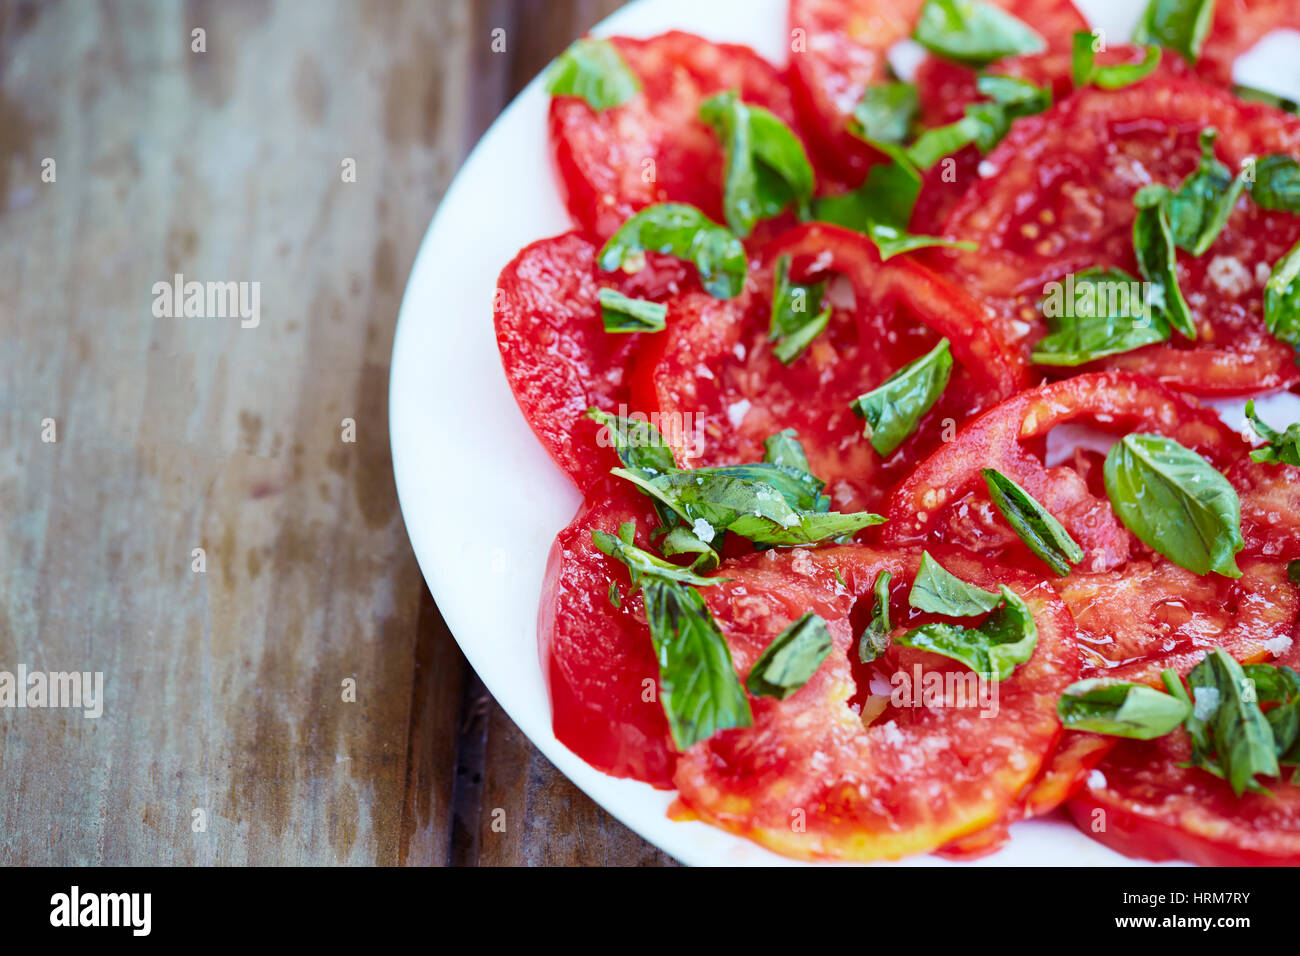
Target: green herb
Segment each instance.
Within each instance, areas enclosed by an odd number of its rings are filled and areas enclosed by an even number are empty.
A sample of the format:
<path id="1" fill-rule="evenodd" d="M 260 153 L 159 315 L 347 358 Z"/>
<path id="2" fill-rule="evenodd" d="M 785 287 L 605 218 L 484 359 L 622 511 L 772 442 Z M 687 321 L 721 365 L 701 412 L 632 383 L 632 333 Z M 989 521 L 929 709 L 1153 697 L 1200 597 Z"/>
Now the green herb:
<path id="1" fill-rule="evenodd" d="M 963 663 L 976 672 L 1000 681 L 1010 677 L 1016 665 L 1029 660 L 1036 646 L 1038 633 L 1036 624 L 1027 606 L 1017 594 L 1004 586 L 1001 590 L 1003 605 L 976 628 L 937 622 L 910 631 L 896 640 L 898 644 L 940 654 Z"/>
<path id="2" fill-rule="evenodd" d="M 832 648 L 832 638 L 825 621 L 815 613 L 808 612 L 784 629 L 761 654 L 751 669 L 746 682 L 749 692 L 757 697 L 766 696 L 784 700 L 801 688 L 816 672 Z"/>
<path id="3" fill-rule="evenodd" d="M 1300 586 L 1300 560 L 1293 560 L 1288 563 L 1288 579 L 1293 585 Z"/>
<path id="4" fill-rule="evenodd" d="M 793 203 L 802 208 L 813 195 L 814 174 L 804 147 L 792 130 L 771 112 L 759 106 L 743 103 L 736 92 L 728 91 L 711 96 L 701 106 L 701 117 L 712 126 L 724 146 L 726 165 L 724 208 L 728 223 L 737 236 L 748 237 L 759 220 L 773 218 Z"/>
<path id="5" fill-rule="evenodd" d="M 871 663 L 888 649 L 891 628 L 889 605 L 890 595 L 889 591 L 892 580 L 891 572 L 883 571 L 877 577 L 874 586 L 874 600 L 872 617 L 859 638 L 858 645 L 859 660 L 863 663 Z"/>
<path id="6" fill-rule="evenodd" d="M 605 331 L 613 333 L 652 332 L 662 331 L 666 326 L 667 305 L 631 298 L 614 289 L 601 288 L 598 295 Z"/>
<path id="7" fill-rule="evenodd" d="M 1151 285 L 1150 300 L 1151 307 L 1165 318 L 1171 327 L 1190 339 L 1196 339 L 1195 324 L 1178 284 L 1176 266 L 1176 249 L 1169 216 L 1169 200 L 1172 194 L 1165 186 L 1143 187 L 1134 198 L 1138 209 L 1133 228 L 1133 245 L 1141 273 Z"/>
<path id="8" fill-rule="evenodd" d="M 926 0 L 913 36 L 918 43 L 939 56 L 972 66 L 982 66 L 1011 55 L 1041 52 L 1047 48 L 1043 38 L 1026 24 L 998 7 L 978 0 Z"/>
<path id="9" fill-rule="evenodd" d="M 910 133 L 919 113 L 919 99 L 916 84 L 901 82 L 893 82 L 869 86 L 854 110 L 855 134 L 869 140 L 884 143 L 904 144 L 910 137 Z"/>
<path id="10" fill-rule="evenodd" d="M 720 564 L 720 557 L 716 551 L 690 530 L 680 525 L 669 529 L 660 542 L 660 550 L 667 557 L 682 555 L 695 555 L 689 566 L 691 570 L 703 574 L 717 569 Z"/>
<path id="11" fill-rule="evenodd" d="M 1181 725 L 1191 712 L 1191 707 L 1183 700 L 1144 685 L 1099 679 L 1078 681 L 1066 688 L 1057 706 L 1058 717 L 1067 729 L 1092 732 L 1141 740 L 1149 740 L 1166 735 Z"/>
<path id="12" fill-rule="evenodd" d="M 676 581 L 655 577 L 645 579 L 642 587 L 647 620 L 655 653 L 660 669 L 660 698 L 676 747 L 683 751 L 725 729 L 751 726 L 752 715 L 746 695 L 734 668 L 730 652 L 725 640 L 699 592 Z"/>
<path id="13" fill-rule="evenodd" d="M 1065 283 L 1052 283 L 1049 294 L 1040 305 L 1050 332 L 1033 346 L 1032 359 L 1037 365 L 1074 366 L 1168 340 L 1171 331 L 1162 314 L 1154 313 L 1143 294 L 1143 285 L 1137 279 L 1118 269 L 1091 269 L 1078 274 L 1067 275 Z"/>
<path id="14" fill-rule="evenodd" d="M 616 581 L 611 580 L 609 584 L 608 593 L 608 598 L 612 606 L 617 609 L 621 608 L 621 599 Z"/>
<path id="15" fill-rule="evenodd" d="M 660 473 L 675 469 L 675 462 L 671 448 L 660 432 L 646 419 L 622 417 L 593 407 L 587 410 L 587 417 L 605 428 L 608 437 L 624 465 L 628 467 L 652 473 Z"/>
<path id="16" fill-rule="evenodd" d="M 791 282 L 789 278 L 790 256 L 781 256 L 776 265 L 774 279 L 774 290 L 771 313 L 769 339 L 776 342 L 773 352 L 783 364 L 789 364 L 797 358 L 812 340 L 826 328 L 831 314 L 830 307 L 820 308 L 826 283 L 800 284 Z"/>
<path id="17" fill-rule="evenodd" d="M 975 144 L 982 153 L 987 153 L 1005 137 L 1015 119 L 1043 112 L 1052 105 L 1051 87 L 1040 87 L 1027 81 L 1007 76 L 991 75 L 978 78 L 978 89 L 992 100 L 967 105 L 963 118 L 952 123 L 923 132 L 906 151 L 907 160 L 921 169 L 928 169 L 941 159 L 970 144 Z"/>
<path id="18" fill-rule="evenodd" d="M 642 85 L 612 43 L 604 39 L 584 38 L 576 41 L 556 59 L 548 70 L 545 81 L 547 92 L 553 96 L 573 96 L 583 98 L 596 112 L 621 105 L 639 93 Z"/>
<path id="19" fill-rule="evenodd" d="M 1300 105 L 1293 99 L 1253 87 L 1235 83 L 1232 87 L 1232 92 L 1238 97 L 1245 100 L 1264 103 L 1285 112 L 1300 113 Z"/>
<path id="20" fill-rule="evenodd" d="M 964 581 L 947 571 L 928 552 L 924 552 L 909 597 L 909 603 L 919 610 L 956 617 L 969 617 L 988 612 L 998 605 L 1001 599 L 998 593 L 986 591 Z"/>
<path id="21" fill-rule="evenodd" d="M 1199 57 L 1203 43 L 1212 22 L 1215 0 L 1150 0 L 1133 34 L 1133 41 L 1137 44 L 1157 43 L 1162 47 L 1176 51 L 1190 63 L 1195 63 Z"/>
<path id="22" fill-rule="evenodd" d="M 1267 445 L 1251 452 L 1251 457 L 1255 462 L 1300 466 L 1300 423 L 1294 423 L 1288 426 L 1285 432 L 1279 432 L 1268 425 L 1259 418 L 1256 413 L 1254 400 L 1249 400 L 1246 406 L 1246 414 L 1254 430 Z"/>
<path id="23" fill-rule="evenodd" d="M 1300 214 L 1300 163 L 1287 154 L 1271 154 L 1258 159 L 1254 164 L 1253 181 L 1250 185 L 1253 201 L 1262 208 Z"/>
<path id="24" fill-rule="evenodd" d="M 1297 243 L 1274 267 L 1265 288 L 1264 297 L 1264 315 L 1267 329 L 1278 340 L 1300 350 L 1300 283 L 1296 282 L 1300 274 L 1300 243 Z"/>
<path id="25" fill-rule="evenodd" d="M 1277 777 L 1280 773 L 1272 728 L 1260 708 L 1252 684 L 1248 682 L 1240 664 L 1220 649 L 1214 648 L 1187 674 L 1187 684 L 1191 691 L 1192 712 L 1184 723 L 1193 745 L 1192 764 L 1227 779 L 1237 797 L 1249 789 L 1260 793 L 1264 788 L 1254 779 L 1259 775 Z M 1163 675 L 1168 690 L 1177 695 L 1182 683 L 1171 670 Z M 1187 693 L 1180 695 L 1187 701 Z"/>
<path id="26" fill-rule="evenodd" d="M 811 474 L 809 463 L 802 445 L 798 439 L 797 432 L 793 429 L 788 428 L 769 436 L 764 442 L 764 461 L 777 466 Z"/>
<path id="27" fill-rule="evenodd" d="M 1162 435 L 1130 434 L 1117 443 L 1107 455 L 1104 472 L 1105 486 L 1116 515 L 1142 541 L 1178 565 L 1202 575 L 1213 571 L 1233 579 L 1242 576 L 1234 555 L 1245 547 L 1240 528 L 1240 504 L 1237 493 L 1224 476 L 1197 453 Z"/>
<path id="28" fill-rule="evenodd" d="M 948 384 L 953 364 L 949 342 L 945 337 L 933 350 L 897 371 L 878 387 L 854 400 L 850 406 L 857 416 L 865 420 L 864 434 L 880 456 L 889 457 L 914 432 L 920 420 L 934 405 Z"/>
<path id="29" fill-rule="evenodd" d="M 704 289 L 716 298 L 731 299 L 742 291 L 747 270 L 747 262 L 743 244 L 727 229 L 711 221 L 696 207 L 678 203 L 665 203 L 646 208 L 632 216 L 609 240 L 599 254 L 598 264 L 605 272 L 621 269 L 636 272 L 645 264 L 641 254 L 649 251 L 669 255 L 691 262 L 695 265 Z"/>
<path id="30" fill-rule="evenodd" d="M 1208 127 L 1200 135 L 1201 159 L 1198 167 L 1168 199 L 1171 230 L 1176 245 L 1198 256 L 1207 251 L 1226 223 L 1246 185 L 1246 172 L 1234 177 L 1229 169 L 1215 157 L 1214 143 L 1218 135 L 1217 130 Z"/>
<path id="31" fill-rule="evenodd" d="M 1155 45 L 1147 46 L 1143 61 L 1139 64 L 1119 64 L 1099 67 L 1095 62 L 1098 36 L 1094 33 L 1081 31 L 1074 34 L 1072 52 L 1072 73 L 1074 85 L 1079 88 L 1092 84 L 1104 89 L 1113 90 L 1131 85 L 1145 78 L 1157 68 L 1161 59 L 1161 48 Z"/>
<path id="32" fill-rule="evenodd" d="M 1049 565 L 1058 576 L 1069 575 L 1071 565 L 1079 563 L 1085 557 L 1082 549 L 1055 517 L 1051 514 L 1022 487 L 1011 479 L 994 469 L 984 469 L 982 473 L 993 502 L 1012 528 L 1031 551 Z"/>
<path id="33" fill-rule="evenodd" d="M 643 576 L 653 576 L 665 579 L 702 586 L 715 585 L 728 579 L 703 577 L 688 568 L 684 568 L 661 559 L 619 536 L 612 535 L 598 529 L 592 529 L 592 538 L 597 548 L 604 553 L 619 560 L 628 567 L 634 584 L 638 584 Z"/>

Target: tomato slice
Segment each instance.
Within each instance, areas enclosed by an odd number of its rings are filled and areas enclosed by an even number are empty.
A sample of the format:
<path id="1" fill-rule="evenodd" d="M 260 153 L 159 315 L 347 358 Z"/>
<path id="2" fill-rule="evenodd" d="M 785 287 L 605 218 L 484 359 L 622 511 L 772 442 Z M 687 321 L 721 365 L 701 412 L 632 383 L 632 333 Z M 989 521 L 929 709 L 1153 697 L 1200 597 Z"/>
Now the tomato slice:
<path id="1" fill-rule="evenodd" d="M 646 40 L 618 37 L 611 40 L 642 84 L 642 93 L 620 106 L 596 112 L 583 98 L 555 97 L 550 104 L 549 125 L 552 149 L 567 208 L 580 227 L 604 239 L 613 234 L 635 211 L 666 200 L 694 204 L 716 221 L 723 222 L 724 152 L 714 131 L 699 117 L 700 104 L 714 93 L 738 89 L 743 101 L 767 108 L 798 132 L 789 90 L 781 73 L 746 46 L 710 42 L 695 35 L 674 31 Z"/>
<path id="2" fill-rule="evenodd" d="M 997 709 L 963 706 L 950 694 L 946 705 L 888 707 L 867 724 L 853 702 L 856 675 L 848 657 L 857 653 L 846 602 L 839 616 L 827 617 L 835 647 L 811 680 L 786 700 L 755 699 L 753 727 L 724 731 L 680 756 L 675 779 L 682 803 L 700 818 L 790 856 L 805 859 L 874 860 L 930 851 L 998 820 L 1037 773 L 1060 730 L 1054 702 L 1078 671 L 1069 613 L 1048 586 L 1025 574 L 953 552 L 941 558 L 954 573 L 983 586 L 1007 585 L 1024 597 L 1035 617 L 1040 635 L 1033 657 L 997 686 Z M 730 563 L 724 572 L 737 582 L 708 589 L 708 599 L 742 675 L 781 629 L 812 606 L 799 583 L 834 569 L 845 582 L 842 594 L 867 594 L 881 570 L 894 574 L 899 620 L 907 613 L 905 595 L 918 563 L 918 553 L 851 547 L 754 555 Z M 947 680 L 974 675 L 953 660 L 896 646 L 877 662 L 881 675 L 923 673 Z M 754 588 L 754 573 L 775 570 L 770 589 Z"/>
<path id="3" fill-rule="evenodd" d="M 1244 457 L 1228 473 L 1229 480 L 1238 491 L 1241 502 L 1242 530 L 1248 552 L 1287 560 L 1300 558 L 1300 468 L 1288 465 L 1258 463 Z"/>
<path id="4" fill-rule="evenodd" d="M 1237 799 L 1227 783 L 1200 769 L 1177 766 L 1190 757 L 1190 743 L 1182 729 L 1153 741 L 1122 740 L 1088 779 L 1086 787 L 1069 802 L 1069 810 L 1079 828 L 1094 839 L 1127 856 L 1158 861 L 1176 859 L 1208 866 L 1239 866 L 1300 865 L 1300 788 L 1280 781 L 1268 781 L 1271 796 L 1248 793 Z"/>
<path id="5" fill-rule="evenodd" d="M 924 0 L 791 0 L 790 25 L 792 40 L 791 78 L 796 105 L 822 161 L 848 183 L 861 182 L 866 169 L 880 158 L 877 152 L 848 130 L 854 109 L 868 86 L 888 79 L 888 49 L 913 34 Z M 1086 22 L 1068 0 L 992 0 L 1032 27 L 1046 40 L 1050 51 L 1068 51 L 1074 31 L 1086 29 Z M 1062 75 L 1069 76 L 1068 58 Z M 989 70 L 1002 72 L 996 64 Z"/>
<path id="6" fill-rule="evenodd" d="M 1292 0 L 1217 0 L 1212 23 L 1196 66 L 1197 72 L 1208 80 L 1227 86 L 1233 82 L 1232 69 L 1236 59 L 1272 31 L 1286 29 L 1300 29 L 1300 10 Z"/>
<path id="7" fill-rule="evenodd" d="M 980 308 L 961 291 L 925 268 L 902 258 L 882 264 L 874 245 L 861 234 L 817 223 L 794 229 L 766 246 L 750 280 L 752 298 L 744 309 L 698 309 L 693 322 L 675 322 L 638 354 L 631 389 L 635 406 L 681 425 L 677 458 L 692 467 L 761 460 L 764 438 L 787 427 L 796 429 L 815 474 L 825 481 L 836 507 L 849 510 L 874 507 L 887 489 L 961 420 L 1024 385 L 1025 367 L 1018 354 L 1003 345 L 986 325 Z M 862 423 L 850 410 L 849 403 L 934 346 L 941 334 L 950 338 L 957 368 L 942 398 L 921 421 L 915 435 L 884 462 L 862 436 Z M 768 338 L 773 266 L 781 255 L 793 258 L 792 274 L 803 280 L 811 271 L 843 273 L 854 286 L 857 321 L 845 310 L 837 308 L 828 327 L 789 367 L 776 360 Z"/>
<path id="8" fill-rule="evenodd" d="M 505 373 L 521 411 L 540 442 L 580 489 L 585 489 L 618 464 L 612 449 L 599 446 L 596 425 L 584 416 L 590 406 L 615 411 L 629 400 L 625 372 L 644 335 L 605 333 L 598 297 L 601 286 L 614 287 L 633 297 L 670 301 L 669 322 L 709 303 L 681 262 L 654 254 L 640 273 L 598 273 L 595 262 L 598 246 L 577 232 L 533 243 L 521 251 L 501 273 L 494 302 L 496 337 Z M 693 291 L 674 297 L 682 287 Z"/>
<path id="9" fill-rule="evenodd" d="M 1175 187 L 1199 162 L 1198 134 L 1207 126 L 1219 129 L 1218 157 L 1233 169 L 1247 157 L 1300 150 L 1300 120 L 1267 106 L 1247 103 L 1191 79 L 1161 76 L 1118 91 L 1082 90 L 1043 115 L 1022 119 L 980 167 L 982 178 L 964 195 L 946 222 L 944 234 L 979 243 L 978 253 L 944 252 L 957 279 L 988 299 L 1007 336 L 1027 349 L 1046 331 L 1037 306 L 1049 283 L 1091 267 L 1117 267 L 1138 275 L 1132 248 L 1133 194 L 1153 179 Z M 1202 256 L 1179 255 L 1179 283 L 1197 321 L 1198 337 L 1194 342 L 1182 338 L 1100 361 L 1099 366 L 1132 369 L 1201 395 L 1228 395 L 1285 387 L 1300 380 L 1292 350 L 1268 334 L 1262 318 L 1262 287 L 1274 263 L 1300 238 L 1300 220 L 1290 214 L 1266 211 L 1243 198 L 1211 248 Z"/>

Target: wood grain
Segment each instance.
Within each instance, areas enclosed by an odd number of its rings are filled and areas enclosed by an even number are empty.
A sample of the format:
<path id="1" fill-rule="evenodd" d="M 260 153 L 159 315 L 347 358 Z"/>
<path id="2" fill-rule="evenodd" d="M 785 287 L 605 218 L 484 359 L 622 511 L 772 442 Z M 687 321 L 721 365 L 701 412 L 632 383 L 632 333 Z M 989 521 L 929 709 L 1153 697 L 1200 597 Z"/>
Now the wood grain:
<path id="1" fill-rule="evenodd" d="M 0 441 L 0 669 L 104 671 L 106 703 L 98 721 L 62 709 L 0 709 L 0 864 L 220 864 L 669 863 L 602 813 L 529 746 L 466 668 L 415 568 L 393 488 L 386 419 L 388 362 L 403 285 L 434 208 L 472 142 L 523 81 L 614 3 L 199 0 L 183 3 L 0 0 Z M 153 285 L 179 273 L 191 281 L 259 283 L 261 320 L 155 316 Z M 507 29 L 507 54 L 490 52 L 490 26 Z M 490 829 L 493 808 L 505 809 L 508 839 Z M 41 440 L 52 418 L 58 441 Z"/>

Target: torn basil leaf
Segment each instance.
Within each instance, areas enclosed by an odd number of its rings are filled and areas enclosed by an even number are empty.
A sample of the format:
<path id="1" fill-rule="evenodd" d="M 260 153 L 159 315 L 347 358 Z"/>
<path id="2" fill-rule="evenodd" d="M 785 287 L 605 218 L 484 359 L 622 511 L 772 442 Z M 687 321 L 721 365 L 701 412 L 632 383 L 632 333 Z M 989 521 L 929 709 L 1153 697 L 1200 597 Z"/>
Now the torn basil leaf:
<path id="1" fill-rule="evenodd" d="M 770 319 L 769 340 L 775 342 L 773 351 L 779 360 L 788 365 L 796 359 L 818 334 L 825 330 L 831 315 L 831 307 L 821 308 L 826 283 L 800 284 L 791 282 L 789 278 L 790 256 L 783 256 L 778 259 L 774 273 L 774 289 Z"/>
<path id="2" fill-rule="evenodd" d="M 679 203 L 663 203 L 646 208 L 633 215 L 608 241 L 598 256 L 598 264 L 603 271 L 611 272 L 621 268 L 634 273 L 644 266 L 643 253 L 654 252 L 673 256 L 695 264 L 703 288 L 717 299 L 731 299 L 742 291 L 747 270 L 745 247 L 730 231 L 711 220 L 695 207 Z"/>
<path id="3" fill-rule="evenodd" d="M 764 650 L 751 668 L 746 683 L 749 692 L 757 697 L 771 697 L 784 700 L 801 688 L 813 676 L 832 649 L 832 637 L 824 619 L 812 612 L 808 612 L 784 629 Z"/>
<path id="4" fill-rule="evenodd" d="M 744 103 L 735 91 L 725 91 L 702 102 L 700 115 L 715 131 L 724 147 L 726 166 L 724 185 L 724 209 L 728 225 L 741 238 L 749 236 L 758 220 L 774 218 L 792 203 L 802 208 L 813 195 L 814 173 L 804 147 L 794 132 L 772 113 L 760 106 Z"/>
<path id="5" fill-rule="evenodd" d="M 1178 565 L 1203 576 L 1212 571 L 1233 579 L 1242 576 L 1234 555 L 1245 547 L 1240 528 L 1240 504 L 1237 493 L 1224 476 L 1199 454 L 1160 434 L 1129 434 L 1113 446 L 1106 458 L 1104 473 L 1105 487 L 1117 517 L 1143 542 Z"/>
<path id="6" fill-rule="evenodd" d="M 998 605 L 1001 599 L 999 594 L 981 589 L 962 580 L 946 570 L 927 552 L 923 552 L 918 571 L 909 595 L 909 603 L 919 610 L 955 617 L 971 617 L 988 612 Z"/>
<path id="7" fill-rule="evenodd" d="M 1162 313 L 1155 313 L 1144 294 L 1143 283 L 1119 269 L 1090 269 L 1081 273 L 1067 275 L 1064 282 L 1049 283 L 1049 293 L 1039 305 L 1050 332 L 1034 345 L 1031 357 L 1036 364 L 1071 367 L 1169 340 L 1170 329 Z"/>
<path id="8" fill-rule="evenodd" d="M 1084 556 L 1083 550 L 1056 518 L 1052 515 L 1020 485 L 995 469 L 984 469 L 982 473 L 994 504 L 1020 538 L 1030 550 L 1052 568 L 1055 574 L 1064 577 L 1070 573 L 1071 566 L 1080 562 Z"/>
<path id="9" fill-rule="evenodd" d="M 605 332 L 614 333 L 657 332 L 666 328 L 667 305 L 631 298 L 614 289 L 601 288 L 598 295 Z"/>
<path id="10" fill-rule="evenodd" d="M 647 418 L 623 417 L 592 407 L 587 410 L 587 417 L 603 427 L 608 443 L 614 448 L 625 466 L 652 473 L 660 473 L 675 469 L 675 462 L 671 448 L 663 436 Z"/>
<path id="11" fill-rule="evenodd" d="M 1288 579 L 1292 585 L 1300 586 L 1300 559 L 1293 560 L 1288 563 Z"/>
<path id="12" fill-rule="evenodd" d="M 891 82 L 869 86 L 854 109 L 854 132 L 865 139 L 885 143 L 903 144 L 908 141 L 920 110 L 918 92 L 915 84 L 903 82 Z"/>
<path id="13" fill-rule="evenodd" d="M 1141 274 L 1150 284 L 1150 307 L 1161 314 L 1171 327 L 1190 339 L 1195 339 L 1197 334 L 1194 320 L 1178 284 L 1176 265 L 1176 250 L 1169 214 L 1169 200 L 1173 193 L 1165 187 L 1157 186 L 1140 189 L 1134 199 L 1138 209 L 1133 228 L 1133 245 Z"/>
<path id="14" fill-rule="evenodd" d="M 900 645 L 933 652 L 961 662 L 976 672 L 999 681 L 1009 678 L 1017 665 L 1030 660 L 1037 643 L 1037 627 L 1029 608 L 1015 592 L 1004 586 L 1000 589 L 1002 605 L 979 626 L 974 628 L 939 622 L 928 624 L 912 630 L 896 639 Z"/>
<path id="15" fill-rule="evenodd" d="M 1270 426 L 1257 416 L 1253 399 L 1247 402 L 1245 411 L 1253 429 L 1267 445 L 1251 452 L 1252 460 L 1263 463 L 1300 466 L 1300 423 L 1289 424 L 1285 432 L 1280 432 Z"/>
<path id="16" fill-rule="evenodd" d="M 680 525 L 668 530 L 658 545 L 666 558 L 681 555 L 694 556 L 689 567 L 691 571 L 705 574 L 718 568 L 720 564 L 720 557 L 714 549 L 704 542 L 692 531 Z"/>
<path id="17" fill-rule="evenodd" d="M 1201 159 L 1197 170 L 1186 178 L 1178 190 L 1168 198 L 1168 210 L 1171 230 L 1175 245 L 1199 256 L 1208 250 L 1226 223 L 1246 185 L 1246 173 L 1234 177 L 1230 170 L 1216 158 L 1213 147 L 1219 133 L 1213 128 L 1206 128 L 1200 135 Z"/>
<path id="18" fill-rule="evenodd" d="M 1300 274 L 1300 242 L 1275 264 L 1264 291 L 1264 317 L 1268 331 L 1280 341 L 1300 350 L 1300 282 L 1296 282 Z"/>
<path id="19" fill-rule="evenodd" d="M 1063 726 L 1070 730 L 1085 731 L 1142 740 L 1148 740 L 1164 736 L 1179 727 L 1192 710 L 1185 701 L 1145 685 L 1096 678 L 1079 681 L 1065 688 L 1057 706 L 1057 712 Z"/>
<path id="20" fill-rule="evenodd" d="M 874 596 L 872 617 L 858 640 L 858 652 L 860 663 L 871 663 L 888 649 L 891 626 L 889 605 L 892 576 L 890 572 L 882 571 L 878 575 L 873 588 Z"/>
<path id="21" fill-rule="evenodd" d="M 1196 63 L 1213 18 L 1214 0 L 1150 0 L 1134 31 L 1133 42 L 1140 45 L 1154 43 L 1164 48 L 1176 51 L 1192 64 Z"/>
<path id="22" fill-rule="evenodd" d="M 1107 90 L 1120 89 L 1140 81 L 1152 73 L 1158 66 L 1162 58 L 1161 49 L 1157 44 L 1146 47 L 1143 62 L 1136 64 L 1131 63 L 1100 66 L 1095 64 L 1097 34 L 1081 31 L 1073 34 L 1072 59 L 1072 74 L 1074 85 L 1079 88 L 1092 84 Z"/>
<path id="23" fill-rule="evenodd" d="M 922 46 L 941 57 L 971 66 L 979 67 L 1011 55 L 1043 52 L 1047 47 L 1042 37 L 1025 23 L 998 7 L 978 0 L 927 0 L 922 10 L 913 37 Z"/>
<path id="24" fill-rule="evenodd" d="M 975 144 L 982 153 L 988 153 L 1005 137 L 1015 119 L 1043 112 L 1052 105 L 1051 89 L 1009 76 L 989 75 L 977 79 L 978 90 L 991 99 L 966 106 L 964 117 L 952 123 L 924 131 L 906 151 L 906 158 L 920 169 L 927 170 L 944 157 L 951 155 L 969 144 Z"/>
<path id="25" fill-rule="evenodd" d="M 596 112 L 622 105 L 641 91 L 640 81 L 611 42 L 588 37 L 577 40 L 553 62 L 546 75 L 546 91 L 553 96 L 569 96 L 582 97 Z"/>
<path id="26" fill-rule="evenodd" d="M 1257 205 L 1264 209 L 1300 213 L 1300 162 L 1287 154 L 1270 154 L 1255 161 L 1253 181 L 1250 185 L 1252 198 Z"/>
<path id="27" fill-rule="evenodd" d="M 948 384 L 953 366 L 949 341 L 945 338 L 931 351 L 900 369 L 878 387 L 854 400 L 850 406 L 856 415 L 865 420 L 864 435 L 883 458 L 892 455 L 914 431 L 920 420 L 934 405 Z"/>
<path id="28" fill-rule="evenodd" d="M 779 467 L 788 468 L 811 474 L 811 470 L 806 454 L 795 430 L 788 428 L 769 436 L 764 442 L 765 461 Z"/>
<path id="29" fill-rule="evenodd" d="M 629 569 L 633 583 L 638 584 L 643 576 L 653 576 L 669 580 L 703 586 L 714 585 L 728 580 L 724 578 L 711 578 L 703 577 L 688 568 L 684 568 L 662 559 L 639 547 L 621 537 L 594 528 L 591 533 L 593 541 L 599 550 L 625 564 Z"/>
<path id="30" fill-rule="evenodd" d="M 1233 84 L 1232 89 L 1233 94 L 1239 98 L 1247 101 L 1264 103 L 1277 109 L 1292 113 L 1300 113 L 1300 103 L 1293 99 L 1253 87 L 1241 84 Z"/>
<path id="31" fill-rule="evenodd" d="M 674 742 L 680 752 L 722 730 L 752 725 L 752 714 L 748 700 L 735 669 L 727 643 L 698 591 L 677 581 L 655 577 L 646 579 L 642 587 L 647 621 L 660 671 L 660 698 Z"/>
<path id="32" fill-rule="evenodd" d="M 1240 664 L 1219 648 L 1214 648 L 1187 674 L 1187 684 L 1191 691 L 1194 710 L 1187 723 L 1196 750 L 1193 763 L 1217 767 L 1239 797 L 1248 789 L 1258 792 L 1264 789 L 1255 778 L 1260 775 L 1276 777 L 1280 774 L 1272 729 L 1255 699 L 1248 699 L 1248 682 Z M 1216 756 L 1211 762 L 1208 752 L 1207 731 Z M 1191 733 L 1194 724 L 1198 732 Z"/>

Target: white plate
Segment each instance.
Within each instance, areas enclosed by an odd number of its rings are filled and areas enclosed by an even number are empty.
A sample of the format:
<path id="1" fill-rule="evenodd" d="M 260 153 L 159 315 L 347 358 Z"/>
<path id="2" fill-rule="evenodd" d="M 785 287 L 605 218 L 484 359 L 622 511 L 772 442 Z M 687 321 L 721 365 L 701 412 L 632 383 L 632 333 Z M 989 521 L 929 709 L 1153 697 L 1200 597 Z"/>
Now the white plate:
<path id="1" fill-rule="evenodd" d="M 545 561 L 553 536 L 573 518 L 581 498 L 533 436 L 517 408 L 502 371 L 494 338 L 491 304 L 498 272 L 525 244 L 572 228 L 554 183 L 546 136 L 547 95 L 535 79 L 498 119 L 473 152 L 443 200 L 416 259 L 400 313 L 391 365 L 390 426 L 394 467 L 401 508 L 419 565 L 443 616 L 478 676 L 520 729 L 569 778 L 619 820 L 674 857 L 688 864 L 783 864 L 793 862 L 705 824 L 672 822 L 665 815 L 674 794 L 603 775 L 579 759 L 554 736 L 536 641 L 536 619 Z M 678 27 L 718 41 L 747 43 L 776 63 L 786 61 L 786 0 L 639 0 L 603 22 L 593 34 L 649 36 Z M 1132 863 L 1089 839 L 1061 820 L 1040 820 L 1016 825 L 1010 845 L 979 864 L 1087 865 Z M 1135 14 L 1126 0 L 1085 0 L 1078 5 L 1112 36 L 1127 36 Z M 914 865 L 943 864 L 931 856 L 904 861 Z"/>

